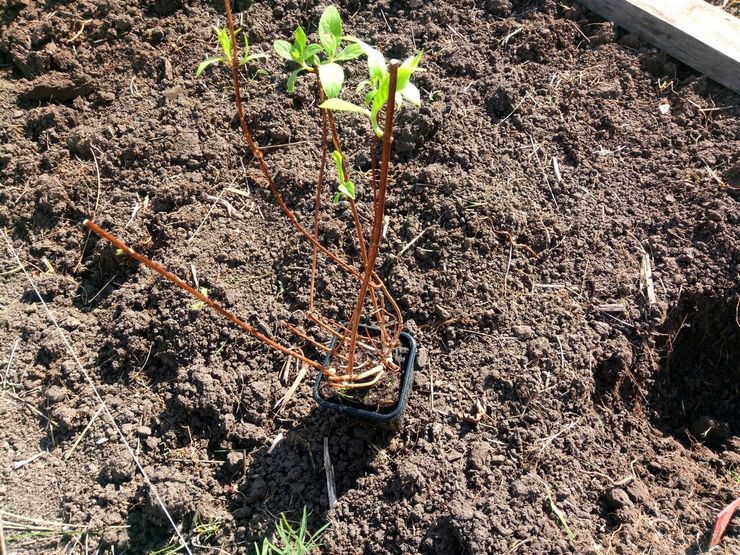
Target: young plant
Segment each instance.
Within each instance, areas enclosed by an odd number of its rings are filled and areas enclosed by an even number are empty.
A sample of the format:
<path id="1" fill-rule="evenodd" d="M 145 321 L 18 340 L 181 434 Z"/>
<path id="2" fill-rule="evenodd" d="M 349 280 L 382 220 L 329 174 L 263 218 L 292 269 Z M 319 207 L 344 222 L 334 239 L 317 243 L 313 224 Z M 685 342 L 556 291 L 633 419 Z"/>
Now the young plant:
<path id="1" fill-rule="evenodd" d="M 294 32 L 292 44 L 285 40 L 276 40 L 273 45 L 275 52 L 283 58 L 298 65 L 289 75 L 286 86 L 288 92 L 293 93 L 295 89 L 295 81 L 301 73 L 317 72 L 319 76 L 326 98 L 333 98 L 339 95 L 344 81 L 344 70 L 337 62 L 352 60 L 364 54 L 362 49 L 357 43 L 352 43 L 340 49 L 342 41 L 347 39 L 342 34 L 342 20 L 336 8 L 330 5 L 324 11 L 319 21 L 318 31 L 320 43 L 316 44 L 308 44 L 306 32 L 299 25 Z"/>
<path id="2" fill-rule="evenodd" d="M 276 40 L 273 47 L 279 55 L 298 66 L 288 75 L 288 88 L 291 92 L 300 73 L 312 73 L 316 76 L 317 92 L 320 107 L 322 151 L 316 187 L 313 232 L 309 231 L 286 204 L 275 182 L 264 153 L 252 136 L 247 124 L 240 84 L 240 67 L 263 54 L 250 55 L 245 37 L 245 51 L 240 57 L 237 52 L 237 36 L 229 0 L 224 0 L 228 27 L 215 30 L 224 55 L 202 61 L 196 72 L 197 76 L 214 63 L 230 64 L 235 101 L 241 132 L 264 178 L 280 209 L 298 232 L 313 248 L 309 306 L 306 315 L 309 324 L 315 325 L 319 332 L 335 339 L 333 346 L 326 345 L 290 323 L 283 323 L 286 329 L 317 350 L 331 355 L 331 362 L 327 367 L 304 355 L 300 349 L 283 345 L 276 339 L 266 336 L 151 260 L 136 252 L 92 222 L 86 220 L 87 227 L 116 246 L 120 250 L 163 276 L 199 300 L 194 309 L 211 308 L 267 345 L 322 371 L 330 387 L 346 397 L 354 390 L 366 390 L 390 373 L 397 373 L 399 368 L 392 355 L 401 335 L 403 319 L 400 309 L 375 269 L 381 240 L 384 221 L 395 110 L 405 101 L 418 106 L 420 102 L 419 90 L 410 82 L 413 73 L 419 69 L 422 52 L 402 62 L 395 60 L 388 62 L 378 50 L 359 39 L 344 34 L 342 21 L 336 8 L 330 6 L 324 10 L 318 25 L 319 44 L 309 44 L 305 31 L 298 26 L 292 42 Z M 372 191 L 372 218 L 370 231 L 366 235 L 357 206 L 362 189 L 350 178 L 334 115 L 335 111 L 359 112 L 366 116 L 370 124 L 368 139 L 371 155 L 371 169 L 368 189 Z M 318 233 L 322 194 L 330 143 L 339 186 L 332 197 L 335 202 L 344 199 L 350 205 L 360 259 L 352 263 L 320 242 Z M 323 255 L 342 270 L 359 287 L 349 322 L 346 326 L 316 312 L 314 288 L 319 254 Z M 369 87 L 362 106 L 340 99 L 345 73 L 339 63 L 355 59 L 367 55 L 368 79 L 357 88 Z M 363 316 L 378 328 L 378 334 L 359 328 Z M 377 144 L 382 141 L 382 146 L 378 168 Z"/>
<path id="3" fill-rule="evenodd" d="M 220 63 L 231 64 L 234 53 L 234 44 L 227 28 L 214 27 L 214 31 L 216 35 L 223 54 L 220 56 L 208 58 L 202 61 L 198 66 L 195 75 L 197 79 L 209 66 Z M 239 61 L 239 66 L 245 65 L 251 61 L 262 58 L 267 58 L 266 54 L 259 53 L 249 54 L 250 49 L 248 39 L 245 33 L 244 38 L 244 51 Z M 242 31 L 237 29 L 236 33 L 237 35 Z"/>

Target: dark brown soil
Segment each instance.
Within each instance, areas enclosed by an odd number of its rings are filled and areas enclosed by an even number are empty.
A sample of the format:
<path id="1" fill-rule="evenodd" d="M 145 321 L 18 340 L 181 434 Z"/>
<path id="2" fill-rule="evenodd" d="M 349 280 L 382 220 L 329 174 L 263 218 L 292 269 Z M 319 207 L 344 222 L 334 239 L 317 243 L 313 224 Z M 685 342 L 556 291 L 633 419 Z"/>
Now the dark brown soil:
<path id="1" fill-rule="evenodd" d="M 253 542 L 271 534 L 280 511 L 297 520 L 305 505 L 312 530 L 330 520 L 324 540 L 326 553 L 699 553 L 720 509 L 740 494 L 739 302 L 740 298 L 740 98 L 568 0 L 412 0 L 341 4 L 348 28 L 398 58 L 424 47 L 423 108 L 401 112 L 395 147 L 388 230 L 379 267 L 422 348 L 404 428 L 395 436 L 316 410 L 307 378 L 286 410 L 276 417 L 271 408 L 286 390 L 277 379 L 283 360 L 208 311 L 191 311 L 192 300 L 80 228 L 88 216 L 183 277 L 196 275 L 217 301 L 284 340 L 276 324 L 306 308 L 310 250 L 279 213 L 238 133 L 227 71 L 215 69 L 196 81 L 195 65 L 216 50 L 211 27 L 224 19 L 221 3 L 190 0 L 95 0 L 55 1 L 9 0 L 0 14 L 0 221 L 185 537 L 229 553 L 250 553 Z M 7 545 L 14 554 L 115 547 L 115 553 L 144 553 L 170 545 L 174 533 L 105 415 L 92 420 L 100 406 L 23 275 L 7 253 L 0 268 L 1 305 L 0 496 Z M 284 94 L 286 67 L 273 55 L 246 85 L 250 126 L 279 175 L 278 184 L 302 221 L 310 222 L 316 159 L 317 112 L 309 81 L 300 81 L 294 98 Z M 313 32 L 323 6 L 294 0 L 236 2 L 254 50 L 266 52 L 299 23 Z M 329 317 L 346 320 L 354 288 L 327 264 L 320 285 Z M 347 208 L 340 204 L 321 226 L 329 245 L 355 256 Z M 352 166 L 366 171 L 365 124 L 350 115 L 340 120 Z M 72 524 L 89 534 L 22 534 L 8 526 L 20 516 Z M 329 512 L 323 459 L 325 436 L 335 468 L 338 505 Z M 644 253 L 652 263 L 657 301 L 650 304 L 639 276 Z M 740 553 L 737 518 L 716 553 Z M 568 535 L 547 497 L 548 489 L 575 536 Z M 213 538 L 202 534 L 203 522 L 220 524 Z M 477 426 L 467 422 L 480 405 L 486 414 Z M 232 216 L 212 198 L 220 196 L 235 206 Z M 419 240 L 400 257 L 398 253 L 423 231 Z M 279 432 L 286 438 L 267 453 Z M 44 455 L 16 469 L 13 463 Z"/>

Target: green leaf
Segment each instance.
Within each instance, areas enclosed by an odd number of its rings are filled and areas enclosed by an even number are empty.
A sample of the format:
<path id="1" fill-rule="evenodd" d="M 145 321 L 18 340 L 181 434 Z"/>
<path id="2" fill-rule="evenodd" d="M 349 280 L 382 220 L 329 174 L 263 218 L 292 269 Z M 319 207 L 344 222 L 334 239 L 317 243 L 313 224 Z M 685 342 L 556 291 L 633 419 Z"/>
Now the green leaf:
<path id="1" fill-rule="evenodd" d="M 273 42 L 273 47 L 276 53 L 281 57 L 289 61 L 293 61 L 293 57 L 291 53 L 292 48 L 289 42 L 282 40 L 277 40 Z"/>
<path id="2" fill-rule="evenodd" d="M 203 71 L 211 65 L 221 62 L 227 62 L 223 57 L 212 57 L 214 58 L 209 58 L 201 62 L 198 66 L 196 71 L 195 76 L 198 77 L 203 73 Z"/>
<path id="3" fill-rule="evenodd" d="M 233 49 L 230 35 L 228 29 L 224 28 L 215 28 L 218 40 L 224 54 L 226 61 L 230 61 L 232 56 Z"/>
<path id="4" fill-rule="evenodd" d="M 347 46 L 340 51 L 335 57 L 335 61 L 345 61 L 355 59 L 363 55 L 364 51 L 360 45 L 356 43 L 352 43 Z"/>
<path id="5" fill-rule="evenodd" d="M 308 63 L 311 58 L 319 53 L 323 50 L 322 46 L 318 44 L 309 44 L 306 48 L 303 54 L 303 60 Z M 311 65 L 316 65 L 314 64 L 308 64 Z"/>
<path id="6" fill-rule="evenodd" d="M 336 168 L 340 184 L 346 182 L 346 177 L 344 173 L 343 165 L 343 161 L 344 157 L 340 150 L 334 150 L 332 153 L 332 157 Z"/>
<path id="7" fill-rule="evenodd" d="M 362 41 L 352 36 L 347 36 L 343 39 L 351 41 L 359 45 L 367 57 L 368 71 L 371 78 L 374 82 L 379 83 L 388 73 L 385 59 L 381 52 Z"/>
<path id="8" fill-rule="evenodd" d="M 249 45 L 248 39 L 245 34 L 245 46 L 243 55 L 239 65 L 244 65 L 253 60 L 261 58 L 267 58 L 267 55 L 262 53 L 258 53 L 251 55 L 249 55 L 250 46 Z"/>
<path id="9" fill-rule="evenodd" d="M 344 72 L 341 66 L 335 63 L 330 63 L 318 66 L 319 75 L 324 92 L 329 99 L 337 97 L 341 90 L 344 80 Z"/>
<path id="10" fill-rule="evenodd" d="M 363 107 L 338 98 L 330 98 L 324 102 L 318 107 L 334 111 L 344 111 L 360 113 L 368 116 L 370 115 L 370 111 Z"/>
<path id="11" fill-rule="evenodd" d="M 399 92 L 401 96 L 412 104 L 418 107 L 421 105 L 420 93 L 417 87 L 413 83 L 408 82 L 406 86 Z"/>
<path id="12" fill-rule="evenodd" d="M 354 200 L 355 198 L 355 188 L 354 184 L 350 181 L 345 181 L 338 186 L 338 190 L 344 195 Z"/>
<path id="13" fill-rule="evenodd" d="M 292 94 L 295 90 L 295 82 L 299 74 L 303 70 L 300 68 L 291 72 L 288 78 L 286 86 L 287 91 Z"/>
<path id="14" fill-rule="evenodd" d="M 341 17 L 336 7 L 332 5 L 328 5 L 325 9 L 319 21 L 319 32 L 322 32 L 333 35 L 336 39 L 342 39 L 342 22 Z"/>
<path id="15" fill-rule="evenodd" d="M 296 48 L 301 56 L 301 59 L 307 43 L 307 38 L 305 32 L 300 25 L 295 29 L 295 35 L 294 48 Z"/>
<path id="16" fill-rule="evenodd" d="M 339 40 L 330 34 L 320 34 L 320 38 L 321 44 L 328 58 L 333 60 L 337 49 L 339 45 Z"/>
<path id="17" fill-rule="evenodd" d="M 319 26 L 318 30 L 321 43 L 329 59 L 333 59 L 342 37 L 342 24 L 341 17 L 336 7 L 329 5 L 323 12 L 319 22 Z"/>
<path id="18" fill-rule="evenodd" d="M 406 85 L 409 81 L 412 73 L 417 70 L 419 64 L 423 55 L 423 49 L 416 56 L 406 59 L 398 69 L 396 90 L 400 92 L 404 89 Z"/>
<path id="19" fill-rule="evenodd" d="M 244 56 L 240 62 L 240 65 L 244 65 L 253 60 L 267 58 L 267 55 L 262 53 L 257 53 L 248 56 Z"/>
<path id="20" fill-rule="evenodd" d="M 390 76 L 386 75 L 380 83 L 373 98 L 372 106 L 371 111 L 375 113 L 379 112 L 388 100 Z"/>

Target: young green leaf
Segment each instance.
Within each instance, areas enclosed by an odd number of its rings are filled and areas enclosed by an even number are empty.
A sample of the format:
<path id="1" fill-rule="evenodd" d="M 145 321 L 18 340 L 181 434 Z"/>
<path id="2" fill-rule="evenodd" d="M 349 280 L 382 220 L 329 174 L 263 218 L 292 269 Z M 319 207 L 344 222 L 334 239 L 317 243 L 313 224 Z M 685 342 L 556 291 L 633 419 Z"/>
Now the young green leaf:
<path id="1" fill-rule="evenodd" d="M 226 61 L 230 61 L 232 57 L 233 48 L 230 35 L 228 29 L 224 28 L 215 28 L 218 40 L 224 54 Z"/>
<path id="2" fill-rule="evenodd" d="M 354 200 L 355 198 L 355 188 L 354 184 L 350 181 L 346 181 L 338 185 L 338 191 L 344 195 Z"/>
<path id="3" fill-rule="evenodd" d="M 266 54 L 258 53 L 249 55 L 249 51 L 250 47 L 249 44 L 248 39 L 245 34 L 245 43 L 244 52 L 239 65 L 245 65 L 249 62 L 256 59 L 265 58 L 268 56 Z"/>
<path id="4" fill-rule="evenodd" d="M 318 65 L 318 58 L 312 60 L 315 56 L 323 50 L 322 46 L 318 44 L 309 44 L 306 48 L 303 54 L 303 60 L 309 65 Z"/>
<path id="5" fill-rule="evenodd" d="M 397 83 L 397 91 L 401 92 L 409 81 L 412 73 L 416 71 L 423 55 L 423 49 L 416 56 L 408 58 L 402 63 L 398 70 Z"/>
<path id="6" fill-rule="evenodd" d="M 212 57 L 214 58 L 209 58 L 201 62 L 198 66 L 194 77 L 199 77 L 203 72 L 207 68 L 211 65 L 221 62 L 225 62 L 224 57 Z"/>
<path id="7" fill-rule="evenodd" d="M 360 113 L 369 116 L 371 112 L 365 108 L 339 98 L 330 98 L 324 102 L 318 107 L 334 111 L 344 111 Z"/>
<path id="8" fill-rule="evenodd" d="M 292 94 L 295 90 L 295 82 L 298 75 L 303 69 L 299 68 L 291 72 L 288 78 L 286 86 L 287 91 Z"/>
<path id="9" fill-rule="evenodd" d="M 343 164 L 343 154 L 338 150 L 334 150 L 332 153 L 332 158 L 335 164 L 340 184 L 346 181 L 346 177 L 344 173 Z"/>
<path id="10" fill-rule="evenodd" d="M 273 42 L 273 47 L 276 53 L 281 57 L 289 61 L 293 61 L 293 58 L 291 52 L 292 47 L 291 47 L 290 43 L 284 40 L 277 40 Z"/>
<path id="11" fill-rule="evenodd" d="M 301 57 L 306 47 L 307 41 L 306 33 L 301 26 L 298 26 L 295 31 L 295 35 L 294 48 L 296 48 Z"/>
<path id="12" fill-rule="evenodd" d="M 385 59 L 381 52 L 364 42 L 352 36 L 347 36 L 343 39 L 357 43 L 362 49 L 368 59 L 368 69 L 371 80 L 379 82 L 387 75 L 388 71 L 386 65 Z"/>
<path id="13" fill-rule="evenodd" d="M 331 99 L 337 97 L 341 90 L 344 80 L 344 72 L 341 66 L 335 63 L 328 63 L 319 66 L 318 69 L 322 87 L 328 99 Z"/>
<path id="14" fill-rule="evenodd" d="M 240 62 L 240 65 L 244 65 L 251 61 L 258 59 L 262 59 L 267 58 L 267 55 L 262 53 L 257 53 L 248 56 L 244 56 Z"/>
<path id="15" fill-rule="evenodd" d="M 342 22 L 341 17 L 336 7 L 332 5 L 328 5 L 325 9 L 319 21 L 319 32 L 323 32 L 332 35 L 336 38 L 341 40 L 342 36 Z"/>
<path id="16" fill-rule="evenodd" d="M 362 47 L 356 43 L 351 43 L 340 51 L 334 58 L 335 61 L 346 61 L 358 58 L 364 54 Z"/>
<path id="17" fill-rule="evenodd" d="M 329 5 L 323 12 L 319 22 L 319 27 L 318 31 L 320 40 L 326 54 L 329 59 L 333 59 L 342 37 L 342 24 L 341 17 L 336 7 Z"/>
<path id="18" fill-rule="evenodd" d="M 400 95 L 405 99 L 415 106 L 420 107 L 421 103 L 420 93 L 417 87 L 413 83 L 408 82 L 404 88 L 400 91 Z"/>

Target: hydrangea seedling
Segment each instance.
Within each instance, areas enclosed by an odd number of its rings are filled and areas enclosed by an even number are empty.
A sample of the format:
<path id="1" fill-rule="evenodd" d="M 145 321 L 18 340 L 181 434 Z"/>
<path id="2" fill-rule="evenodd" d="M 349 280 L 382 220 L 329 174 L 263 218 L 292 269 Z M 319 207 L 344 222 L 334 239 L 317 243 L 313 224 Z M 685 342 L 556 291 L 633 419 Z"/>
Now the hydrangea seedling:
<path id="1" fill-rule="evenodd" d="M 294 40 L 292 44 L 285 40 L 276 40 L 273 45 L 276 53 L 283 58 L 299 65 L 289 75 L 286 86 L 288 92 L 293 93 L 295 89 L 295 81 L 302 72 L 318 72 L 326 98 L 334 98 L 338 96 L 344 82 L 344 70 L 338 62 L 356 59 L 364 53 L 360 45 L 354 42 L 340 49 L 343 40 L 349 40 L 341 34 L 343 27 L 341 17 L 336 7 L 330 5 L 324 11 L 320 19 L 318 31 L 320 44 L 308 44 L 306 34 L 302 27 L 297 27 L 293 36 Z"/>

